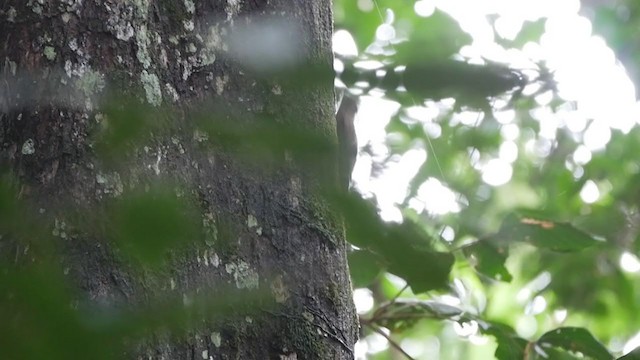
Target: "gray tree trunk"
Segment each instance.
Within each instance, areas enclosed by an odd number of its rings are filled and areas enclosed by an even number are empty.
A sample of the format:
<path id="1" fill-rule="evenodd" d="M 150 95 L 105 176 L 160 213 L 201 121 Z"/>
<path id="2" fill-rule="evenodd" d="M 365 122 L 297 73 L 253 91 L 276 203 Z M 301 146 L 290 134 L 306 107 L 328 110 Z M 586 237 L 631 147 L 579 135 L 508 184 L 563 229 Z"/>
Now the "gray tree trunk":
<path id="1" fill-rule="evenodd" d="M 129 309 L 156 303 L 158 299 L 175 300 L 186 307 L 192 306 L 192 299 L 206 293 L 212 300 L 226 296 L 222 289 L 234 288 L 247 296 L 231 298 L 241 303 L 260 290 L 268 298 L 245 314 L 224 317 L 212 310 L 194 313 L 183 332 L 163 323 L 150 334 L 114 341 L 127 343 L 125 352 L 114 357 L 173 359 L 350 359 L 357 334 L 357 319 L 352 302 L 341 221 L 315 193 L 320 183 L 333 181 L 336 170 L 329 157 L 310 167 L 284 147 L 266 160 L 255 161 L 254 142 L 261 140 L 250 130 L 266 118 L 335 139 L 333 80 L 329 75 L 305 87 L 283 78 L 290 67 L 303 76 L 301 64 L 310 63 L 325 70 L 331 68 L 331 1 L 267 0 L 100 0 L 8 0 L 0 5 L 0 164 L 19 181 L 17 197 L 49 224 L 46 241 L 52 241 L 60 276 L 74 289 L 72 308 L 78 313 L 84 308 Z M 184 250 L 172 250 L 164 260 L 166 266 L 139 271 L 110 240 L 114 237 L 99 210 L 138 189 L 151 189 L 159 183 L 172 184 L 170 189 L 197 207 L 203 234 L 193 237 Z M 97 135 L 115 124 L 103 110 L 106 94 L 121 101 L 124 97 L 162 111 L 138 113 L 148 127 L 123 154 L 103 156 Z M 193 119 L 209 112 L 212 124 L 224 116 L 241 124 L 239 144 L 229 147 Z M 9 259 L 18 267 L 40 262 L 42 256 L 23 242 L 0 236 L 0 259 Z M 101 353 L 110 349 L 86 348 L 97 345 L 77 343 L 73 355 L 82 357 L 83 350 Z M 98 219 L 84 227 L 80 219 Z M 120 136 L 135 132 L 133 127 Z M 136 122 L 133 115 L 125 121 Z"/>

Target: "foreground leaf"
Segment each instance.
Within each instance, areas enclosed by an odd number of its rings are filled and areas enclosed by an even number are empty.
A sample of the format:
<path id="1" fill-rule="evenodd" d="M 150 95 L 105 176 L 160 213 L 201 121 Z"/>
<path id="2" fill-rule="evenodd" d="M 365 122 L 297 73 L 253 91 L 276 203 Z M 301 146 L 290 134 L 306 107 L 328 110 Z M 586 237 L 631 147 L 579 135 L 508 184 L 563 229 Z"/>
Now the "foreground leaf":
<path id="1" fill-rule="evenodd" d="M 418 225 L 408 220 L 401 224 L 390 224 L 381 220 L 372 204 L 356 195 L 351 194 L 347 196 L 342 195 L 334 196 L 334 205 L 343 214 L 347 228 L 348 240 L 354 245 L 361 249 L 366 249 L 378 255 L 385 263 L 389 272 L 401 277 L 407 281 L 415 293 L 423 292 L 435 289 L 443 289 L 447 287 L 449 282 L 449 275 L 454 262 L 454 256 L 449 253 L 435 251 L 433 247 L 433 239 Z"/>
<path id="2" fill-rule="evenodd" d="M 513 278 L 506 268 L 505 264 L 507 257 L 507 251 L 506 247 L 497 248 L 492 244 L 485 241 L 479 241 L 463 249 L 465 254 L 469 258 L 472 265 L 478 272 L 487 276 L 495 280 L 510 282 Z"/>
<path id="3" fill-rule="evenodd" d="M 348 256 L 348 260 L 351 277 L 354 287 L 366 287 L 372 283 L 382 271 L 385 267 L 379 255 L 366 250 L 358 250 L 351 252 Z"/>
<path id="4" fill-rule="evenodd" d="M 481 321 L 483 322 L 478 322 L 483 333 L 494 336 L 498 344 L 495 353 L 496 360 L 506 360 L 521 359 L 525 358 L 525 352 L 529 343 L 528 341 L 517 336 L 515 330 L 508 326 L 500 323 Z"/>
<path id="5" fill-rule="evenodd" d="M 537 247 L 562 252 L 578 251 L 601 243 L 588 234 L 576 228 L 571 224 L 517 214 L 511 214 L 504 220 L 500 230 L 496 237 L 500 241 L 508 241 L 506 242 L 518 241 L 527 242 Z"/>
<path id="6" fill-rule="evenodd" d="M 611 359 L 613 358 L 606 348 L 585 329 L 574 327 L 565 327 L 550 331 L 541 336 L 537 343 L 544 347 L 545 346 L 559 347 L 574 352 L 579 352 L 586 356 L 596 359 Z"/>

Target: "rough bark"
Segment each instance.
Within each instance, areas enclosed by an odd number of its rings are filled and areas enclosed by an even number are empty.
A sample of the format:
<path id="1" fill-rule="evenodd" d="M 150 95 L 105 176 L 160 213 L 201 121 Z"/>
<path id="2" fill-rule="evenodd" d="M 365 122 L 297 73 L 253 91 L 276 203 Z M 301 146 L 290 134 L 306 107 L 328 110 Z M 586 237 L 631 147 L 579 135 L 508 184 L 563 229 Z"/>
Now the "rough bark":
<path id="1" fill-rule="evenodd" d="M 0 162 L 20 181 L 19 197 L 50 223 L 60 274 L 78 291 L 75 301 L 110 308 L 132 308 L 162 299 L 177 299 L 187 307 L 191 297 L 206 293 L 215 298 L 227 285 L 247 294 L 256 289 L 264 291 L 269 299 L 246 315 L 220 317 L 215 314 L 198 314 L 204 318 L 189 321 L 185 333 L 158 330 L 143 340 L 132 339 L 126 356 L 165 359 L 326 359 L 351 358 L 357 327 L 346 263 L 346 249 L 341 223 L 317 194 L 318 184 L 333 179 L 322 174 L 334 172 L 329 158 L 318 162 L 319 173 L 285 150 L 257 163 L 249 156 L 239 157 L 237 147 L 225 147 L 206 137 L 193 118 L 204 110 L 227 115 L 247 130 L 266 116 L 283 125 L 300 125 L 322 136 L 335 137 L 333 110 L 333 80 L 329 77 L 301 90 L 273 73 L 258 77 L 255 62 L 238 62 L 244 53 L 231 54 L 227 41 L 239 28 L 268 19 L 285 25 L 280 41 L 300 47 L 289 59 L 292 64 L 310 63 L 331 67 L 331 1 L 264 0 L 240 1 L 109 0 L 13 1 L 0 4 L 0 55 L 2 79 L 0 83 Z M 105 224 L 79 225 L 77 218 L 101 218 L 97 210 L 137 189 L 153 188 L 157 183 L 170 184 L 177 194 L 197 206 L 203 231 L 185 249 L 172 251 L 163 269 L 140 270 L 121 255 Z M 99 155 L 95 134 L 111 125 L 102 108 L 106 93 L 167 110 L 152 114 L 156 122 L 144 137 L 112 162 Z M 4 238 L 0 251 L 24 258 L 16 263 L 39 262 L 38 254 Z"/>

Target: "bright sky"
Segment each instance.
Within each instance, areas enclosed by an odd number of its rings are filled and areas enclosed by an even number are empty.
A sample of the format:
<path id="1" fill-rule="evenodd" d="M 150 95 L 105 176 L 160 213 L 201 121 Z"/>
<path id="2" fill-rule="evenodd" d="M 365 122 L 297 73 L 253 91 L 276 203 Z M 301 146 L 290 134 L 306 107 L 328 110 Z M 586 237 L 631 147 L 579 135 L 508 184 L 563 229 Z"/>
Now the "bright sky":
<path id="1" fill-rule="evenodd" d="M 574 131 L 584 131 L 583 142 L 572 156 L 576 164 L 583 165 L 590 161 L 592 152 L 603 149 L 610 139 L 612 128 L 627 133 L 640 118 L 640 105 L 635 99 L 635 88 L 604 39 L 594 34 L 589 20 L 579 14 L 580 0 L 439 0 L 418 0 L 413 8 L 418 15 L 427 17 L 437 8 L 451 14 L 473 38 L 473 44 L 462 49 L 464 57 L 483 58 L 520 65 L 545 60 L 558 83 L 559 96 L 576 105 L 554 112 L 543 106 L 550 101 L 550 96 L 543 95 L 536 99 L 541 107 L 532 114 L 540 121 L 541 136 L 546 142 L 532 142 L 526 146 L 526 150 L 543 155 L 549 150 L 557 128 L 564 127 Z M 422 144 L 400 157 L 376 177 L 370 176 L 373 164 L 388 155 L 385 127 L 399 107 L 397 103 L 368 96 L 362 98 L 356 122 L 359 144 L 370 146 L 380 159 L 363 156 L 359 158 L 354 170 L 353 179 L 359 191 L 376 195 L 383 218 L 390 221 L 400 221 L 402 217 L 397 207 L 406 197 L 408 183 L 429 155 Z M 473 164 L 481 172 L 483 181 L 490 186 L 500 186 L 509 182 L 512 175 L 512 163 L 518 159 L 518 149 L 513 140 L 517 138 L 519 129 L 513 122 L 515 111 L 504 111 L 496 114 L 504 140 L 498 157 Z M 422 185 L 416 198 L 410 200 L 409 205 L 419 211 L 425 210 L 434 215 L 460 211 L 456 195 L 436 179 L 430 179 Z M 515 38 L 525 21 L 533 21 L 543 17 L 547 18 L 545 32 L 539 43 L 529 43 L 520 51 L 506 50 L 495 43 L 493 28 L 486 19 L 487 14 L 499 14 L 495 24 L 496 31 L 504 38 Z M 334 37 L 334 48 L 337 53 L 355 55 L 357 51 L 355 43 L 347 31 L 337 31 Z M 602 191 L 596 182 L 588 179 L 579 195 L 585 203 L 597 202 Z M 386 349 L 387 345 L 383 336 L 369 338 L 366 344 L 359 343 L 360 350 L 372 353 Z M 621 268 L 628 272 L 640 272 L 640 261 L 634 254 L 624 253 L 620 260 Z M 393 14 L 381 9 L 386 21 L 377 31 L 378 38 L 393 35 Z M 361 311 L 371 306 L 370 293 L 363 289 L 356 292 L 356 302 Z M 425 108 L 414 109 L 413 117 L 427 124 L 437 115 Z M 628 352 L 640 344 L 640 333 L 624 345 L 624 351 Z M 476 112 L 459 116 L 461 123 L 473 122 L 477 117 Z M 358 0 L 360 8 L 375 9 L 374 0 Z"/>

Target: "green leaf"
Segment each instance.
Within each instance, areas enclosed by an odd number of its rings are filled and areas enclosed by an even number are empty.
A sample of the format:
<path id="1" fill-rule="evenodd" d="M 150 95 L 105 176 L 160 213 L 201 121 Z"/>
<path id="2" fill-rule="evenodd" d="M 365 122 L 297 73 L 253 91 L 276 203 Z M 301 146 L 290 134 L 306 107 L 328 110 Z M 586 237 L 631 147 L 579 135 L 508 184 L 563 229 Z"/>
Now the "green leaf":
<path id="1" fill-rule="evenodd" d="M 438 100 L 446 98 L 456 98 L 459 107 L 466 106 L 471 108 L 489 111 L 491 107 L 487 98 L 498 96 L 519 88 L 525 85 L 527 80 L 518 71 L 503 65 L 497 64 L 478 65 L 455 60 L 446 59 L 437 61 L 408 63 L 403 74 L 403 84 L 407 91 L 420 98 Z"/>
<path id="2" fill-rule="evenodd" d="M 384 241 L 385 229 L 385 225 L 379 217 L 377 213 L 374 205 L 366 201 L 355 194 L 350 193 L 346 196 L 342 194 L 331 194 L 329 195 L 337 212 L 342 213 L 345 219 L 345 223 L 347 232 L 347 240 L 352 244 L 360 248 L 375 249 L 377 243 Z"/>
<path id="3" fill-rule="evenodd" d="M 346 196 L 334 196 L 334 206 L 343 214 L 347 228 L 348 240 L 357 247 L 374 252 L 382 258 L 387 265 L 388 271 L 407 280 L 415 294 L 435 289 L 443 289 L 447 287 L 449 280 L 449 275 L 454 262 L 454 256 L 449 253 L 438 252 L 433 249 L 433 240 L 425 230 L 415 223 L 407 219 L 401 224 L 392 224 L 383 222 L 377 214 L 373 205 L 353 193 Z"/>
<path id="4" fill-rule="evenodd" d="M 96 151 L 103 161 L 109 164 L 116 164 L 124 160 L 125 156 L 139 145 L 148 139 L 152 133 L 157 132 L 162 122 L 160 114 L 157 110 L 151 108 L 132 101 L 116 98 L 109 101 L 105 107 L 104 112 L 104 116 L 95 118 L 98 122 L 99 127 L 95 133 L 96 141 Z"/>
<path id="5" fill-rule="evenodd" d="M 517 337 L 511 337 L 495 336 L 498 343 L 495 353 L 496 358 L 499 360 L 508 360 L 524 358 L 525 350 L 528 344 L 527 340 Z"/>
<path id="6" fill-rule="evenodd" d="M 399 63 L 409 64 L 430 63 L 447 59 L 459 52 L 460 48 L 471 43 L 471 36 L 462 30 L 458 22 L 446 13 L 437 9 L 432 15 L 426 18 L 415 22 L 409 37 L 409 41 L 395 45 L 397 52 L 396 58 Z"/>
<path id="7" fill-rule="evenodd" d="M 640 347 L 637 347 L 632 351 L 625 355 L 617 359 L 618 360 L 640 360 Z"/>
<path id="8" fill-rule="evenodd" d="M 501 241 L 520 241 L 527 242 L 535 246 L 555 251 L 569 252 L 582 250 L 601 243 L 586 233 L 578 229 L 567 223 L 562 223 L 536 217 L 518 214 L 510 214 L 505 219 L 496 238 Z"/>
<path id="9" fill-rule="evenodd" d="M 479 321 L 479 324 L 483 333 L 494 336 L 498 344 L 495 352 L 495 356 L 498 360 L 502 360 L 525 359 L 525 353 L 529 344 L 528 341 L 517 336 L 515 331 L 510 326 L 495 322 L 491 322 Z"/>
<path id="10" fill-rule="evenodd" d="M 384 254 L 387 261 L 389 261 L 388 271 L 405 279 L 409 284 L 414 293 L 420 293 L 435 289 L 443 289 L 447 287 L 449 282 L 449 276 L 454 260 L 453 254 L 416 249 L 409 247 L 398 247 L 392 252 Z"/>
<path id="11" fill-rule="evenodd" d="M 546 18 L 542 18 L 534 21 L 525 21 L 520 31 L 517 36 L 513 40 L 509 41 L 500 41 L 507 45 L 508 47 L 521 48 L 528 42 L 539 42 L 541 37 L 544 33 L 547 19 Z"/>
<path id="12" fill-rule="evenodd" d="M 454 257 L 451 253 L 436 252 L 431 247 L 432 240 L 424 230 L 410 220 L 405 219 L 403 224 L 387 224 L 387 236 L 385 241 L 378 244 L 378 252 L 385 257 L 388 263 L 388 271 L 405 279 L 411 287 L 414 293 L 420 293 L 435 289 L 443 289 L 447 287 L 449 282 L 449 275 L 454 262 Z"/>
<path id="13" fill-rule="evenodd" d="M 574 327 L 563 327 L 548 332 L 541 336 L 537 342 L 541 347 L 549 346 L 562 348 L 574 352 L 579 352 L 586 356 L 599 360 L 602 359 L 611 359 L 613 358 L 609 351 L 585 329 Z"/>
<path id="14" fill-rule="evenodd" d="M 357 288 L 366 287 L 372 283 L 384 269 L 384 264 L 380 257 L 374 253 L 366 250 L 357 250 L 348 254 L 348 260 L 353 286 Z"/>
<path id="15" fill-rule="evenodd" d="M 472 266 L 479 272 L 494 280 L 510 282 L 513 278 L 505 266 L 508 250 L 506 247 L 497 247 L 486 241 L 479 241 L 463 249 Z"/>
<path id="16" fill-rule="evenodd" d="M 75 358 L 112 359 L 122 354 L 122 339 L 110 336 L 101 328 L 95 326 L 95 319 L 87 314 L 88 303 L 75 311 L 70 304 L 78 303 L 77 296 L 70 294 L 62 276 L 62 269 L 46 264 L 40 264 L 19 269 L 10 269 L 0 275 L 0 317 L 4 321 L 0 329 L 0 359 L 41 359 L 45 353 L 48 359 L 70 359 Z M 102 351 L 95 351 L 103 346 Z"/>

